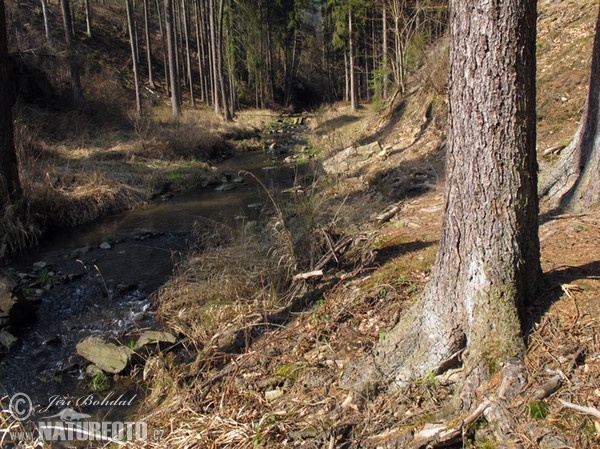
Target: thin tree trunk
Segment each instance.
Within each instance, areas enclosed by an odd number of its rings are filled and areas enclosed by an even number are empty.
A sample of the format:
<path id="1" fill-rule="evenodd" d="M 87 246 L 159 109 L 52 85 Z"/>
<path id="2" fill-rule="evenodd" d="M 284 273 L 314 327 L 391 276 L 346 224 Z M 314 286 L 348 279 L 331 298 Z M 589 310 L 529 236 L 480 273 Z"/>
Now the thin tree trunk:
<path id="1" fill-rule="evenodd" d="M 224 0 L 220 0 L 219 9 L 219 31 L 218 50 L 219 54 L 217 59 L 218 63 L 219 83 L 220 85 L 224 119 L 228 121 L 232 119 L 231 112 L 227 99 L 227 95 L 223 69 L 223 26 Z"/>
<path id="2" fill-rule="evenodd" d="M 49 14 L 47 0 L 41 0 L 44 24 L 45 32 L 45 37 L 48 42 L 52 42 L 52 39 L 49 21 Z"/>
<path id="3" fill-rule="evenodd" d="M 148 80 L 150 88 L 154 89 L 155 87 L 153 72 L 152 63 L 152 50 L 150 37 L 149 24 L 149 9 L 148 0 L 143 0 L 144 27 L 145 34 L 146 48 L 147 65 L 148 73 Z"/>
<path id="4" fill-rule="evenodd" d="M 188 82 L 191 101 L 191 106 L 195 108 L 195 101 L 193 84 L 192 67 L 190 51 L 189 40 L 188 13 L 186 0 L 182 0 L 182 22 L 184 35 L 186 58 L 187 78 Z"/>
<path id="5" fill-rule="evenodd" d="M 64 32 L 68 63 L 70 68 L 70 79 L 73 104 L 80 104 L 83 99 L 79 70 L 79 66 L 73 44 L 72 31 L 71 10 L 69 0 L 61 0 L 62 11 L 64 28 Z"/>
<path id="6" fill-rule="evenodd" d="M 349 47 L 348 51 L 349 55 L 349 64 L 350 86 L 350 95 L 351 111 L 355 112 L 358 108 L 358 101 L 356 87 L 355 73 L 354 52 L 353 24 L 353 17 L 352 8 L 350 7 L 348 18 L 348 31 L 349 39 L 348 37 Z"/>
<path id="7" fill-rule="evenodd" d="M 0 96 L 0 204 L 6 205 L 10 201 L 16 201 L 21 195 L 21 186 L 19 176 L 18 162 L 15 149 L 14 142 L 12 110 L 13 97 L 12 92 L 12 83 L 9 64 L 5 8 L 4 2 L 0 2 L 0 87 L 4 90 Z"/>
<path id="8" fill-rule="evenodd" d="M 170 95 L 170 86 L 169 67 L 167 57 L 168 51 L 167 49 L 165 35 L 163 27 L 163 22 L 161 17 L 161 13 L 160 0 L 156 0 L 157 14 L 158 15 L 159 29 L 160 34 L 162 51 L 163 61 L 163 66 L 165 81 L 165 88 L 167 95 Z"/>
<path id="9" fill-rule="evenodd" d="M 168 55 L 171 93 L 173 116 L 178 117 L 181 113 L 181 103 L 179 85 L 179 80 L 178 69 L 176 60 L 176 56 L 173 15 L 173 5 L 172 0 L 165 0 L 165 13 L 166 35 Z"/>
<path id="10" fill-rule="evenodd" d="M 126 4 L 126 10 L 128 23 L 130 42 L 132 61 L 134 81 L 136 101 L 136 107 L 137 115 L 141 117 L 141 102 L 138 70 L 138 66 L 135 41 L 136 37 L 134 31 L 134 22 L 132 9 L 131 0 L 125 0 Z"/>
<path id="11" fill-rule="evenodd" d="M 200 25 L 200 10 L 199 3 L 197 0 L 194 4 L 195 18 L 196 42 L 197 48 L 198 70 L 200 81 L 200 90 L 201 96 L 200 100 L 203 102 L 207 102 L 207 96 L 205 90 L 206 81 L 205 76 L 205 70 L 204 66 L 205 56 L 202 32 Z"/>
<path id="12" fill-rule="evenodd" d="M 91 7 L 90 0 L 84 0 L 84 4 L 86 17 L 86 35 L 88 38 L 92 38 L 92 11 Z"/>
<path id="13" fill-rule="evenodd" d="M 385 2 L 383 2 L 382 13 L 382 78 L 382 100 L 386 100 L 389 94 L 388 89 L 389 89 L 388 68 L 388 44 L 387 37 L 388 39 L 387 22 L 387 8 Z"/>
<path id="14" fill-rule="evenodd" d="M 210 39 L 211 66 L 212 80 L 212 94 L 214 111 L 216 115 L 220 115 L 220 107 L 218 87 L 217 50 L 217 42 L 216 25 L 214 7 L 214 0 L 208 0 L 209 17 Z"/>
<path id="15" fill-rule="evenodd" d="M 420 301 L 387 336 L 378 349 L 374 367 L 403 386 L 416 377 L 437 372 L 456 352 L 466 348 L 463 360 L 467 374 L 476 367 L 496 370 L 510 357 L 523 357 L 524 344 L 521 332 L 520 313 L 534 300 L 541 275 L 538 233 L 537 168 L 535 148 L 535 44 L 536 0 L 507 0 L 497 4 L 486 0 L 453 0 L 452 5 L 451 32 L 451 65 L 449 98 L 446 203 L 441 239 L 436 261 L 428 283 Z"/>
<path id="16" fill-rule="evenodd" d="M 600 202 L 600 181 L 598 175 L 600 171 L 600 29 L 600 13 L 599 11 L 593 48 L 592 63 L 588 95 L 579 127 L 571 143 L 562 153 L 558 161 L 540 187 L 540 194 L 550 201 L 552 205 L 559 211 L 568 210 L 575 212 L 585 212 Z"/>

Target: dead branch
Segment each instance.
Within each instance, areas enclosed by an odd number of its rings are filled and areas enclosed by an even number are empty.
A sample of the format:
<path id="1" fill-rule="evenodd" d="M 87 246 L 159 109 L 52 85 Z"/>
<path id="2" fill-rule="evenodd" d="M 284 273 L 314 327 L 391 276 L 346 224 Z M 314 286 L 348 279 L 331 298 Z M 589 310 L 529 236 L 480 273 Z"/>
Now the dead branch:
<path id="1" fill-rule="evenodd" d="M 593 416 L 598 419 L 600 419 L 600 410 L 597 409 L 592 407 L 583 406 L 571 403 L 563 400 L 559 398 L 558 401 L 564 406 L 568 408 L 570 408 L 580 412 L 584 414 L 587 414 Z"/>
<path id="2" fill-rule="evenodd" d="M 442 447 L 446 446 L 451 442 L 460 438 L 467 427 L 478 419 L 491 404 L 490 400 L 485 400 L 471 413 L 463 420 L 453 427 L 445 430 L 445 426 L 439 426 L 438 431 L 431 435 L 431 430 L 429 431 L 427 436 L 423 438 L 411 447 L 411 449 L 417 449 Z M 414 438 L 419 440 L 419 433 L 417 433 Z"/>
<path id="3" fill-rule="evenodd" d="M 314 270 L 316 271 L 307 272 L 298 274 L 293 277 L 293 281 L 304 280 L 315 277 L 319 277 L 323 276 L 323 270 Z"/>

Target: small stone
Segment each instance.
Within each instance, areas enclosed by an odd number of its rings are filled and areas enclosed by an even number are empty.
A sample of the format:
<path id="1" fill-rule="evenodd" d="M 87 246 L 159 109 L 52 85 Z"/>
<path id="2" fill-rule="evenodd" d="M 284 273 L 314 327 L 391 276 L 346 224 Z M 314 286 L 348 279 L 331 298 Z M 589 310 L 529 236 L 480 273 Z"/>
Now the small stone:
<path id="1" fill-rule="evenodd" d="M 43 261 L 39 261 L 35 263 L 34 262 L 33 267 L 36 269 L 42 270 L 48 266 L 47 262 Z"/>
<path id="2" fill-rule="evenodd" d="M 86 376 L 92 378 L 104 372 L 97 366 L 93 364 L 89 365 L 88 365 L 86 369 Z"/>
<path id="3" fill-rule="evenodd" d="M 176 337 L 172 334 L 167 332 L 153 331 L 145 331 L 140 337 L 136 343 L 134 348 L 136 351 L 146 346 L 156 344 L 160 345 L 161 343 L 172 344 L 176 344 Z"/>
<path id="4" fill-rule="evenodd" d="M 18 338 L 13 335 L 5 329 L 3 329 L 0 333 L 0 344 L 6 348 L 9 352 L 18 342 Z"/>
<path id="5" fill-rule="evenodd" d="M 104 250 L 108 250 L 112 249 L 112 245 L 108 242 L 104 242 L 100 244 L 99 248 Z"/>
<path id="6" fill-rule="evenodd" d="M 265 399 L 268 401 L 272 401 L 280 397 L 284 394 L 282 390 L 270 390 L 265 392 Z"/>

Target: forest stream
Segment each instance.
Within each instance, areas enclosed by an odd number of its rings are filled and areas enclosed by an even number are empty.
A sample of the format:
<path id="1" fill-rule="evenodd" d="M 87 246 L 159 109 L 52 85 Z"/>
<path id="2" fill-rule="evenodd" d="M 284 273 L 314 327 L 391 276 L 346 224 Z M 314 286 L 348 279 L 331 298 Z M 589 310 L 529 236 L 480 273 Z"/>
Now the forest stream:
<path id="1" fill-rule="evenodd" d="M 268 204 L 268 195 L 249 172 L 258 178 L 271 191 L 280 192 L 294 185 L 297 165 L 282 163 L 287 154 L 303 144 L 292 128 L 283 124 L 271 139 L 271 151 L 242 153 L 217 165 L 222 184 L 161 199 L 134 210 L 107 217 L 88 225 L 62 231 L 45 239 L 38 247 L 20 256 L 10 265 L 23 280 L 36 284 L 27 295 L 34 294 L 36 304 L 36 322 L 15 331 L 19 341 L 9 353 L 0 356 L 0 393 L 8 399 L 21 392 L 30 398 L 33 405 L 32 419 L 53 415 L 64 409 L 67 402 L 79 412 L 106 420 L 123 419 L 139 406 L 143 394 L 128 376 L 106 376 L 105 385 L 92 384 L 84 374 L 88 363 L 76 353 L 76 344 L 92 334 L 129 346 L 147 329 L 161 330 L 151 303 L 151 294 L 167 281 L 178 263 L 189 252 L 202 247 L 202 230 L 207 227 L 225 224 L 240 230 L 259 217 Z M 84 401 L 118 400 L 118 404 L 92 406 Z"/>

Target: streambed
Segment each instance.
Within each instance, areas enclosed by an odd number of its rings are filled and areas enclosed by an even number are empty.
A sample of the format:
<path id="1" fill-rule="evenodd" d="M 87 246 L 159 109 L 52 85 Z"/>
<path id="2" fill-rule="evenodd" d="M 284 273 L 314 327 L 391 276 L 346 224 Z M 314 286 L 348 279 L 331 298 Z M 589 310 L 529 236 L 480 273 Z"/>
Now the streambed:
<path id="1" fill-rule="evenodd" d="M 243 170 L 252 173 L 269 189 L 281 191 L 294 185 L 298 167 L 281 161 L 297 143 L 297 136 L 284 132 L 277 135 L 277 144 L 271 147 L 271 153 L 261 152 L 243 153 L 216 166 L 223 183 L 209 188 L 178 194 L 167 200 L 154 202 L 145 207 L 104 218 L 94 223 L 61 232 L 47 238 L 34 250 L 22 255 L 10 266 L 24 279 L 41 279 L 35 293 L 39 296 L 36 322 L 15 332 L 20 340 L 8 354 L 0 355 L 0 395 L 5 397 L 4 404 L 17 393 L 27 394 L 34 407 L 32 421 L 62 412 L 67 403 L 79 412 L 107 420 L 124 420 L 140 403 L 142 394 L 127 376 L 108 376 L 105 385 L 95 385 L 83 376 L 87 363 L 76 354 L 75 345 L 89 335 L 99 335 L 129 345 L 143 330 L 159 328 L 149 296 L 167 280 L 183 256 L 201 245 L 201 233 L 197 233 L 197 223 L 227 224 L 239 229 L 247 222 L 257 219 L 268 200 L 266 192 L 252 176 L 244 175 Z"/>

